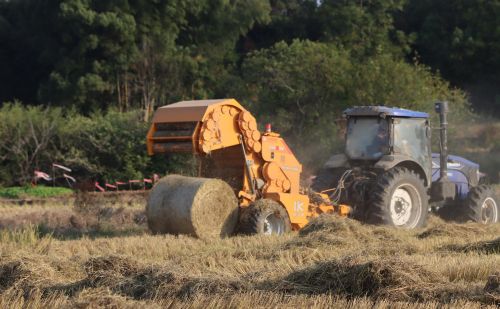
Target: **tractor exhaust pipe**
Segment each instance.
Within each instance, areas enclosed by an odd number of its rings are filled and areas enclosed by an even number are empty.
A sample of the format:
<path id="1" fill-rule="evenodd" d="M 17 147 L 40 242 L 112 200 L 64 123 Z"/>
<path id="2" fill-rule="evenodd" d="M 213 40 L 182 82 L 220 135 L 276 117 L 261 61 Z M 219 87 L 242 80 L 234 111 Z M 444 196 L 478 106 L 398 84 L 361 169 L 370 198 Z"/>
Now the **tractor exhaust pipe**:
<path id="1" fill-rule="evenodd" d="M 447 120 L 448 106 L 448 102 L 444 101 L 445 102 L 435 102 L 435 111 L 439 114 L 440 122 L 440 180 L 447 180 L 447 165 L 448 157 L 447 134 L 447 127 L 448 123 Z"/>
<path id="2" fill-rule="evenodd" d="M 448 102 L 435 102 L 435 111 L 439 113 L 440 121 L 440 176 L 439 180 L 433 183 L 431 187 L 431 199 L 435 201 L 443 201 L 455 197 L 456 193 L 456 185 L 448 180 L 448 173 L 447 164 L 448 158 L 447 135 L 447 124 Z"/>

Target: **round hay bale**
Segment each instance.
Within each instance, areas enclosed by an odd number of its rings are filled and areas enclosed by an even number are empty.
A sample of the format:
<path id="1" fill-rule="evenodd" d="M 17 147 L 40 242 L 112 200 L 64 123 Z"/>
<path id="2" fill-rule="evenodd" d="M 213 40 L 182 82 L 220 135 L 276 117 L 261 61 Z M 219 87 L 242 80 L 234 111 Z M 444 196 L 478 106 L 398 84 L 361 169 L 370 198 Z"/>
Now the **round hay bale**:
<path id="1" fill-rule="evenodd" d="M 233 234 L 238 218 L 238 201 L 231 187 L 222 180 L 202 178 L 188 177 L 177 175 L 168 175 L 160 180 L 151 191 L 147 204 L 146 213 L 150 230 L 155 233 L 186 234 L 201 238 L 225 237 Z"/>

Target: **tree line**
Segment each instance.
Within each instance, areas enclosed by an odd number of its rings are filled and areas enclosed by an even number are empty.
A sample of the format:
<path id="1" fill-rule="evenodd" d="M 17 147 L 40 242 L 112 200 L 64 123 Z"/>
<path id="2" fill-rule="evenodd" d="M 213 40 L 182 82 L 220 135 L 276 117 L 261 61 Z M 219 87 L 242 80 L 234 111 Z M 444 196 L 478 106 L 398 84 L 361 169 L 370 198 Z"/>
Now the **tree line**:
<path id="1" fill-rule="evenodd" d="M 24 106 L 19 103 L 6 103 L 0 109 L 0 163 L 0 186 L 23 185 L 32 183 L 35 170 L 43 171 L 50 174 L 52 163 L 62 163 L 72 168 L 72 174 L 77 180 L 77 186 L 96 181 L 114 182 L 135 179 L 151 178 L 154 173 L 179 172 L 190 173 L 189 156 L 181 157 L 173 156 L 168 159 L 156 156 L 150 158 L 145 152 L 145 136 L 149 125 L 142 121 L 142 115 L 139 110 L 127 112 L 110 111 L 103 113 L 93 113 L 88 116 L 83 116 L 73 111 L 65 111 L 60 107 Z M 66 186 L 66 181 L 62 178 L 57 182 Z"/>
<path id="2" fill-rule="evenodd" d="M 218 97 L 239 94 L 238 88 L 245 87 L 242 65 L 253 52 L 270 48 L 281 42 L 290 43 L 297 39 L 324 44 L 330 48 L 350 51 L 350 61 L 356 63 L 376 55 L 385 54 L 410 63 L 419 62 L 430 66 L 434 72 L 439 72 L 454 85 L 465 87 L 476 82 L 498 85 L 500 36 L 499 29 L 500 1 L 496 0 L 351 0 L 289 0 L 162 0 L 158 1 L 136 0 L 0 0 L 0 102 L 17 99 L 28 104 L 49 104 L 68 107 L 73 106 L 83 112 L 114 107 L 123 110 L 142 107 L 147 119 L 155 105 L 187 98 Z"/>

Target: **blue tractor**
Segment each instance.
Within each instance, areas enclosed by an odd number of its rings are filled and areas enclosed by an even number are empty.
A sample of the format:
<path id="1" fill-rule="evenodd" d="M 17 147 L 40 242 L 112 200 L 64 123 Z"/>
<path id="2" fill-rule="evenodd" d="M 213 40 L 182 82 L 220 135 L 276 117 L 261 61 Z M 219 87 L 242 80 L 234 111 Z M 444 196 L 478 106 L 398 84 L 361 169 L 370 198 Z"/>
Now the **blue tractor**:
<path id="1" fill-rule="evenodd" d="M 440 154 L 431 153 L 431 128 L 428 114 L 399 108 L 391 108 L 383 106 L 361 106 L 348 109 L 343 113 L 346 120 L 345 147 L 344 153 L 335 155 L 329 159 L 313 181 L 312 190 L 331 193 L 333 202 L 351 205 L 353 217 L 364 222 L 389 225 L 406 228 L 424 227 L 429 211 L 434 211 L 445 218 L 464 222 L 469 220 L 486 224 L 499 222 L 500 207 L 494 194 L 493 188 L 485 183 L 483 174 L 479 172 L 479 165 L 461 157 L 447 154 L 447 119 L 448 106 L 447 102 L 439 102 L 434 105 L 440 117 Z"/>

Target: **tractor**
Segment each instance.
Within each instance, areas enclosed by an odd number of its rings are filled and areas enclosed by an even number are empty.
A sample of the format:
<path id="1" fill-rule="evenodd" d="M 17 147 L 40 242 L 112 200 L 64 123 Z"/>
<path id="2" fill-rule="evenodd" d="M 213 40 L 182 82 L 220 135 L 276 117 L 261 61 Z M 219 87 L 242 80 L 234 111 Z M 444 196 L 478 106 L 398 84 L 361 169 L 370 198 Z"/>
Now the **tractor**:
<path id="1" fill-rule="evenodd" d="M 444 218 L 464 222 L 469 220 L 486 224 L 499 222 L 500 207 L 494 194 L 493 188 L 486 184 L 484 174 L 479 172 L 479 165 L 459 156 L 448 155 L 447 142 L 447 124 L 448 102 L 437 102 L 434 107 L 440 118 L 440 153 L 431 153 L 431 129 L 429 117 L 427 113 L 383 106 L 362 106 L 350 108 L 344 111 L 343 116 L 346 122 L 345 133 L 345 148 L 343 154 L 333 155 L 319 171 L 312 184 L 314 190 L 330 194 L 333 204 L 348 204 L 352 209 L 351 216 L 366 223 L 383 224 L 410 229 L 424 226 L 429 212 L 434 211 Z"/>

